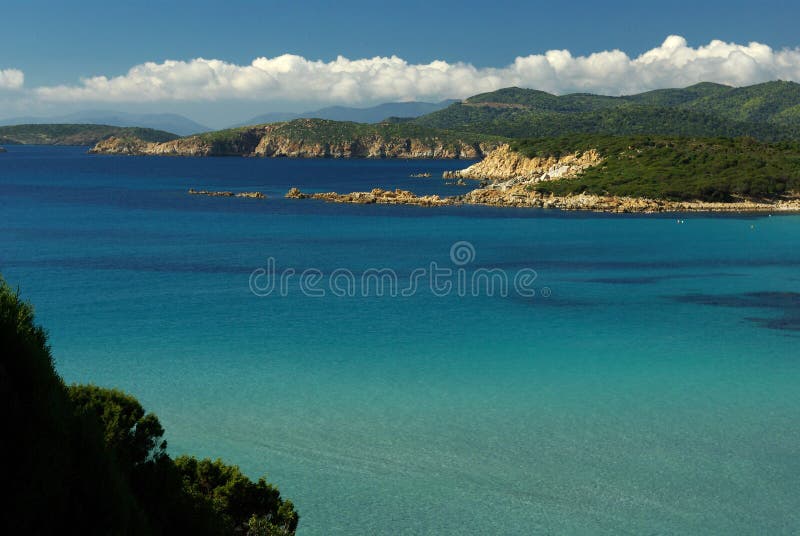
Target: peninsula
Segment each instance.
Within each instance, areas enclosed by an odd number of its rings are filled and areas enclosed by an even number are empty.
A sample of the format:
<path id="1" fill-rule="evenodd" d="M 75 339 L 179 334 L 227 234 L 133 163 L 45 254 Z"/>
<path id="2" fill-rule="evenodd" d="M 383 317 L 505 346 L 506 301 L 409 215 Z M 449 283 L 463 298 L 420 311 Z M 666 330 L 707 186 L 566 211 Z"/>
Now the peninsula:
<path id="1" fill-rule="evenodd" d="M 800 144 L 794 142 L 768 143 L 747 139 L 721 139 L 593 136 L 589 135 L 554 139 L 520 140 L 508 145 L 501 145 L 480 162 L 461 170 L 444 173 L 445 178 L 482 179 L 482 186 L 463 195 L 449 196 L 417 196 L 405 190 L 386 191 L 381 189 L 343 194 L 333 192 L 306 194 L 295 188 L 286 193 L 288 198 L 312 198 L 335 202 L 403 204 L 430 206 L 473 204 L 514 207 L 529 207 L 616 212 L 673 212 L 688 211 L 763 212 L 800 211 Z"/>

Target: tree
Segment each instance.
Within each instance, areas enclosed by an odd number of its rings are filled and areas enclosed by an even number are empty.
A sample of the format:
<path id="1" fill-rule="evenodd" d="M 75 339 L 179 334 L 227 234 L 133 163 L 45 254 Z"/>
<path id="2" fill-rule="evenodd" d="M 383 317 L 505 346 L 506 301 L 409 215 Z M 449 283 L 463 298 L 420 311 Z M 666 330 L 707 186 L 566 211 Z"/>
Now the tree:
<path id="1" fill-rule="evenodd" d="M 0 534 L 54 534 L 58 533 L 136 535 L 191 534 L 195 536 L 232 534 L 235 530 L 249 530 L 248 520 L 255 517 L 269 535 L 292 535 L 299 520 L 291 501 L 281 499 L 279 491 L 263 479 L 253 482 L 236 466 L 183 456 L 174 461 L 166 452 L 163 428 L 155 415 L 147 412 L 134 397 L 119 390 L 89 385 L 66 386 L 55 370 L 45 330 L 34 322 L 33 309 L 0 278 L 0 399 L 2 403 L 5 433 L 0 443 L 0 455 L 5 463 L 4 483 L 11 492 L 0 512 Z"/>
<path id="2" fill-rule="evenodd" d="M 108 449 L 114 452 L 121 463 L 130 470 L 146 463 L 153 463 L 166 456 L 167 443 L 163 438 L 164 430 L 156 416 L 151 413 L 147 413 L 138 401 L 132 396 L 117 389 L 102 388 L 94 385 L 76 385 L 69 386 L 69 395 L 78 412 L 95 416 L 103 426 L 105 443 Z"/>
<path id="3" fill-rule="evenodd" d="M 245 528 L 252 517 L 267 521 L 276 530 L 282 530 L 289 534 L 294 533 L 298 523 L 299 517 L 290 501 L 281 499 L 280 492 L 262 477 L 255 483 L 240 471 L 238 466 L 226 464 L 222 460 L 198 459 L 187 456 L 181 456 L 175 459 L 175 464 L 183 479 L 185 491 L 198 501 L 206 501 L 223 517 L 231 528 Z"/>

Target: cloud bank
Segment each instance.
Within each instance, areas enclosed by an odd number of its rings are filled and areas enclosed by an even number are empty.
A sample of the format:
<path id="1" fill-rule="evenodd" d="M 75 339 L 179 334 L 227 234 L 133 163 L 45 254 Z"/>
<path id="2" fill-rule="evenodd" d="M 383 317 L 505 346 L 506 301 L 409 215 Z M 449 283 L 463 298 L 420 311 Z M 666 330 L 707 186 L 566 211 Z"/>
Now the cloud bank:
<path id="1" fill-rule="evenodd" d="M 0 89 L 15 90 L 22 88 L 24 83 L 24 73 L 17 69 L 0 69 Z"/>
<path id="2" fill-rule="evenodd" d="M 260 57 L 245 66 L 219 60 L 199 58 L 187 61 L 150 62 L 134 66 L 124 75 L 115 77 L 99 76 L 83 79 L 79 84 L 39 87 L 31 90 L 39 100 L 47 102 L 116 102 L 207 101 L 223 99 L 305 101 L 360 103 L 395 100 L 428 100 L 464 97 L 509 86 L 531 87 L 559 94 L 582 91 L 614 95 L 634 93 L 656 88 L 682 87 L 703 81 L 710 81 L 739 86 L 777 79 L 800 81 L 800 48 L 776 50 L 755 41 L 745 45 L 714 40 L 703 46 L 691 47 L 683 37 L 672 35 L 659 46 L 633 58 L 619 50 L 602 51 L 583 56 L 574 56 L 567 50 L 552 50 L 545 53 L 518 57 L 508 66 L 477 68 L 471 64 L 436 61 L 425 64 L 412 64 L 396 56 L 352 60 L 341 56 L 330 62 L 308 60 L 300 56 L 287 54 L 273 58 Z M 10 70 L 0 72 L 0 85 L 22 86 L 22 72 Z"/>

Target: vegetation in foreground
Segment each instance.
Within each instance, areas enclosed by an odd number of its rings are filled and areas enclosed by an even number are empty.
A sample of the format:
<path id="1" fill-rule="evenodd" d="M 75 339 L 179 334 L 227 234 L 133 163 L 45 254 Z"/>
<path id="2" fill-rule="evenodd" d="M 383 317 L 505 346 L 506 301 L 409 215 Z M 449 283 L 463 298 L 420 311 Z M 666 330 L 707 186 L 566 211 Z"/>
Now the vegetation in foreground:
<path id="1" fill-rule="evenodd" d="M 30 124 L 27 125 L 0 126 L 0 144 L 13 145 L 35 145 L 93 145 L 112 136 L 130 138 L 136 138 L 146 142 L 160 142 L 169 141 L 179 137 L 173 133 L 146 128 L 87 124 Z"/>
<path id="2" fill-rule="evenodd" d="M 6 485 L 10 492 L 0 517 L 0 534 L 55 534 L 59 533 L 155 535 L 178 534 L 215 535 L 238 533 L 254 536 L 294 535 L 299 518 L 290 501 L 282 499 L 278 490 L 263 479 L 253 482 L 236 467 L 222 462 L 183 456 L 172 459 L 167 453 L 164 431 L 155 414 L 147 413 L 135 398 L 118 390 L 88 385 L 66 386 L 56 372 L 45 331 L 35 323 L 32 308 L 0 278 L 0 396 L 3 402 L 7 434 L 1 444 L 6 465 Z"/>
<path id="3" fill-rule="evenodd" d="M 560 195 L 582 193 L 678 200 L 729 201 L 735 198 L 768 199 L 800 192 L 800 142 L 765 143 L 749 138 L 678 138 L 647 136 L 623 136 L 575 135 L 559 138 L 519 140 L 512 143 L 511 148 L 528 156 L 553 156 L 596 149 L 604 159 L 602 164 L 585 170 L 575 178 L 541 182 L 533 187 L 538 191 Z"/>

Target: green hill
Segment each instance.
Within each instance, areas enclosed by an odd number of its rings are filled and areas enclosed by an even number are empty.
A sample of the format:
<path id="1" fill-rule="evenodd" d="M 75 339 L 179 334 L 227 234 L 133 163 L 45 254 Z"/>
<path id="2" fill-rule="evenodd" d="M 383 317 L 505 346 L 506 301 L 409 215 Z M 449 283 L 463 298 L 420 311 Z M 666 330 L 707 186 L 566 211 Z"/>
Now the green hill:
<path id="1" fill-rule="evenodd" d="M 30 145 L 34 144 L 43 145 L 93 145 L 112 136 L 137 138 L 149 142 L 162 142 L 179 138 L 174 134 L 163 131 L 146 128 L 132 127 L 120 127 L 105 125 L 83 124 L 27 124 L 27 125 L 0 126 L 0 144 L 12 145 L 17 144 Z"/>
<path id="2" fill-rule="evenodd" d="M 646 134 L 672 136 L 729 137 L 750 136 L 764 140 L 797 139 L 800 135 L 800 85 L 792 82 L 770 82 L 747 87 L 737 88 L 711 83 L 703 83 L 681 89 L 664 89 L 628 96 L 614 97 L 581 93 L 559 96 L 532 89 L 508 88 L 475 96 L 436 112 L 415 119 L 412 123 L 426 127 L 483 133 L 511 137 L 547 137 L 578 133 L 592 133 L 614 135 Z"/>
<path id="3" fill-rule="evenodd" d="M 594 149 L 605 159 L 600 165 L 586 169 L 575 178 L 541 182 L 534 186 L 536 190 L 561 195 L 582 193 L 681 200 L 729 201 L 735 198 L 772 199 L 788 194 L 800 192 L 800 142 L 790 141 L 771 143 L 760 142 L 750 138 L 685 138 L 646 136 L 628 136 L 574 135 L 570 137 L 527 140 L 522 140 L 512 143 L 511 148 L 528 156 L 555 156 Z"/>
<path id="4" fill-rule="evenodd" d="M 500 137 L 471 131 L 461 132 L 432 128 L 410 122 L 385 122 L 373 124 L 317 119 L 298 119 L 292 121 L 222 130 L 196 135 L 197 139 L 214 143 L 220 152 L 237 152 L 240 141 L 245 139 L 254 132 L 258 132 L 260 127 L 269 127 L 273 136 L 307 144 L 340 144 L 369 139 L 378 139 L 388 142 L 401 139 L 414 139 L 426 144 L 437 142 L 445 144 L 466 143 L 477 143 L 489 141 L 501 141 Z"/>

